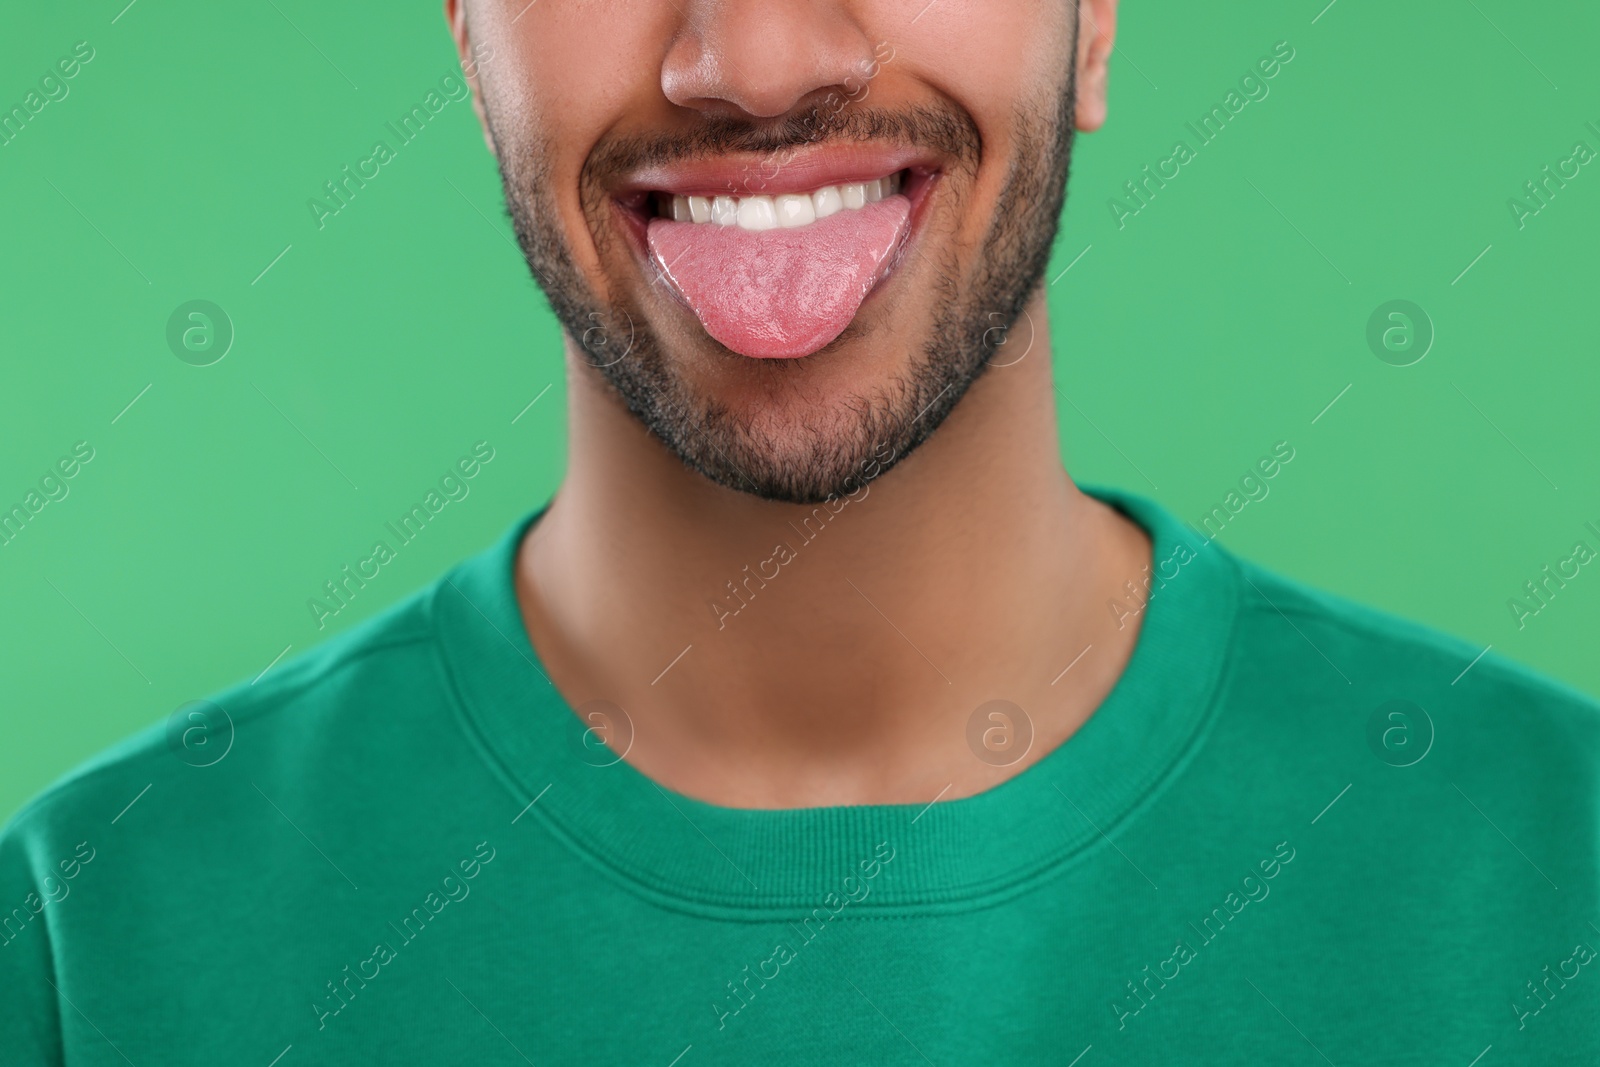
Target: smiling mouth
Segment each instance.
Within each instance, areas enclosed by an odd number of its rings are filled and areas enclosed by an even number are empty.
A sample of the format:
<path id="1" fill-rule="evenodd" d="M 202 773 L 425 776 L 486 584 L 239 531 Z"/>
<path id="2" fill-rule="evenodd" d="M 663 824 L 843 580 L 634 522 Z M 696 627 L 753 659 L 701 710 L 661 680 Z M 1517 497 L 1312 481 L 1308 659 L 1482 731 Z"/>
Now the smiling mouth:
<path id="1" fill-rule="evenodd" d="M 929 166 L 886 167 L 875 177 L 801 187 L 798 182 L 853 175 L 812 162 L 775 176 L 775 192 L 718 193 L 711 171 L 672 176 L 653 187 L 636 188 L 619 201 L 631 213 L 644 250 L 664 287 L 695 316 L 709 337 L 739 355 L 759 359 L 797 358 L 816 353 L 834 341 L 855 319 L 864 301 L 894 272 L 938 172 Z M 737 188 L 736 182 L 724 180 L 723 189 Z"/>

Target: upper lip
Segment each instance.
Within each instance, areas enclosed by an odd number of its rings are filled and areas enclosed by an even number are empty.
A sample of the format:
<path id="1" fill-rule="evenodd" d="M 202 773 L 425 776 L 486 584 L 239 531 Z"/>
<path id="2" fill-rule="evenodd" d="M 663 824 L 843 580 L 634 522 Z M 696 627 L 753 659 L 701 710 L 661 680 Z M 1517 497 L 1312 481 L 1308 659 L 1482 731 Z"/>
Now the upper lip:
<path id="1" fill-rule="evenodd" d="M 769 152 L 740 152 L 707 159 L 682 161 L 639 169 L 627 175 L 615 193 L 622 197 L 648 192 L 659 192 L 688 196 L 779 194 L 807 192 L 832 185 L 875 180 L 909 168 L 937 169 L 938 160 L 926 151 L 912 147 L 848 143 L 788 147 Z"/>

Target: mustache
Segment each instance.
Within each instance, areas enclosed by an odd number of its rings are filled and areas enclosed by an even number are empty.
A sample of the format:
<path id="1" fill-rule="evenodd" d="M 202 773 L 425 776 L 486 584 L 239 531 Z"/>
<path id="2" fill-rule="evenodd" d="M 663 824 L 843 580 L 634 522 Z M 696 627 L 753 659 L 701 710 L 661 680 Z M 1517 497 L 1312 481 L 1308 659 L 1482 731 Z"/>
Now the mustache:
<path id="1" fill-rule="evenodd" d="M 819 106 L 773 120 L 758 121 L 729 117 L 708 117 L 689 129 L 653 134 L 628 134 L 606 139 L 597 144 L 583 168 L 583 183 L 592 189 L 607 188 L 622 176 L 638 169 L 733 154 L 755 154 L 778 160 L 798 148 L 828 144 L 885 143 L 937 152 L 964 168 L 976 169 L 982 154 L 982 137 L 972 116 L 952 103 L 893 109 L 850 107 L 829 111 Z"/>

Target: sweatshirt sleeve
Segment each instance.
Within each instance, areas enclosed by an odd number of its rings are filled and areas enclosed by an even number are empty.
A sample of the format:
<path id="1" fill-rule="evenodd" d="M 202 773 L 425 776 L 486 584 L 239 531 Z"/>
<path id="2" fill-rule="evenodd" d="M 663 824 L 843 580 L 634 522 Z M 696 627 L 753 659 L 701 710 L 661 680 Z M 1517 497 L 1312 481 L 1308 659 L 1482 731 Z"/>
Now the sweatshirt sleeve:
<path id="1" fill-rule="evenodd" d="M 53 965 L 51 921 L 56 902 L 51 899 L 70 892 L 70 884 L 44 860 L 43 842 L 29 834 L 21 817 L 0 833 L 0 1050 L 0 1060 L 10 1067 L 59 1067 L 64 1063 L 61 1043 L 60 1006 Z"/>

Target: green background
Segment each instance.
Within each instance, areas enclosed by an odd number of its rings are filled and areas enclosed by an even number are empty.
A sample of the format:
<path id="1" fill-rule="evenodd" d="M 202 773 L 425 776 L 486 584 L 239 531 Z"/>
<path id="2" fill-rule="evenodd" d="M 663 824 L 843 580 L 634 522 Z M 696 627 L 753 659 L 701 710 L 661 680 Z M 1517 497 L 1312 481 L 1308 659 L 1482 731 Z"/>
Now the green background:
<path id="1" fill-rule="evenodd" d="M 0 555 L 0 817 L 98 748 L 385 608 L 551 495 L 563 468 L 563 389 L 557 328 L 512 242 L 495 173 L 467 103 L 451 103 L 319 232 L 305 202 L 456 67 L 434 5 L 95 0 L 13 9 L 0 46 L 0 108 L 10 109 L 80 40 L 96 55 L 0 154 L 0 201 L 6 205 L 0 289 L 0 506 L 15 504 L 80 439 L 96 456 Z M 1506 202 L 1580 140 L 1600 150 L 1596 8 L 1472 0 L 1420 8 L 1356 0 L 1208 5 L 1125 3 L 1107 129 L 1079 141 L 1065 225 L 1049 276 L 1065 458 L 1079 480 L 1127 485 L 1197 522 L 1277 440 L 1290 441 L 1297 457 L 1222 533 L 1222 543 L 1300 579 L 1432 624 L 1600 694 L 1600 567 L 1586 568 L 1520 631 L 1506 601 L 1600 523 L 1594 288 L 1600 165 L 1588 165 L 1519 231 Z M 343 563 L 352 563 L 478 439 L 493 443 L 497 459 L 321 633 L 305 604 Z M 1286 39 L 1296 55 L 1226 129 L 1120 230 L 1107 204 L 1145 164 L 1155 164 L 1257 61 Z M 1438 335 L 1422 362 L 1398 368 L 1376 358 L 1365 337 L 1372 310 L 1396 297 L 1421 305 Z M 201 368 L 176 359 L 165 341 L 168 316 L 194 298 L 221 305 L 237 334 L 224 360 Z"/>

